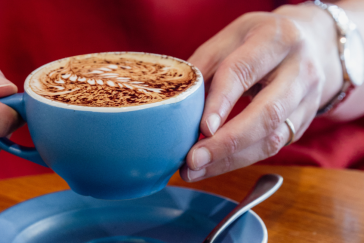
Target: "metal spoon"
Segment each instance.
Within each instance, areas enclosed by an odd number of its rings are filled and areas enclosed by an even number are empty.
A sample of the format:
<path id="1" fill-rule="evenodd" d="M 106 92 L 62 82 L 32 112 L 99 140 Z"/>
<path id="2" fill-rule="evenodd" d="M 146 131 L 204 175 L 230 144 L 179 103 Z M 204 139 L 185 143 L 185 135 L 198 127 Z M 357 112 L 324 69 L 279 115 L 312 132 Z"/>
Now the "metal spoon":
<path id="1" fill-rule="evenodd" d="M 239 204 L 239 205 L 230 212 L 210 233 L 205 239 L 202 243 L 213 243 L 220 234 L 222 232 L 232 223 L 237 219 L 243 214 L 272 195 L 282 185 L 283 179 L 280 175 L 274 174 L 267 174 L 260 177 L 251 191 L 247 195 Z"/>

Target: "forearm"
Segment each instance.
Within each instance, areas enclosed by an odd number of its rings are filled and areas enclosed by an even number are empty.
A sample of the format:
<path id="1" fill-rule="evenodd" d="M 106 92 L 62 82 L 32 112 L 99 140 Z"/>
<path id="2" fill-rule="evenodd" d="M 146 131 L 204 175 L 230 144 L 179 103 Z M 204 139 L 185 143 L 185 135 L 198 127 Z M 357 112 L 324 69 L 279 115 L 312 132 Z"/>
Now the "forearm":
<path id="1" fill-rule="evenodd" d="M 320 107 L 323 107 L 332 98 L 334 94 L 339 92 L 343 81 L 342 68 L 339 59 L 337 43 L 337 35 L 334 21 L 330 15 L 315 5 L 305 5 L 285 6 L 278 9 L 274 12 L 294 18 L 310 39 L 314 46 L 313 47 L 318 54 L 320 65 L 324 68 L 325 84 L 322 91 L 321 98 Z M 364 85 L 355 89 L 346 100 L 336 108 L 334 112 L 330 113 L 327 117 L 340 121 L 345 121 L 352 120 L 361 116 L 364 114 L 364 106 L 360 106 L 364 101 Z M 345 10 L 351 20 L 356 23 L 362 36 L 364 36 L 364 1 L 332 1 L 332 3 L 337 4 Z"/>

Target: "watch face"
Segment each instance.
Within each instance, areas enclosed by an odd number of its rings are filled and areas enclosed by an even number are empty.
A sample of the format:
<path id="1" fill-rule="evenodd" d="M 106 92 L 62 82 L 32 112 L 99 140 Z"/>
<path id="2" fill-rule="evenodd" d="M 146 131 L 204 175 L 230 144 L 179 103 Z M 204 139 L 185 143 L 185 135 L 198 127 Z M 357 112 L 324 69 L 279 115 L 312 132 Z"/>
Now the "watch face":
<path id="1" fill-rule="evenodd" d="M 355 29 L 346 34 L 346 41 L 344 49 L 345 66 L 349 76 L 353 84 L 353 85 L 357 86 L 361 85 L 364 81 L 364 46 L 360 34 L 357 29 Z"/>

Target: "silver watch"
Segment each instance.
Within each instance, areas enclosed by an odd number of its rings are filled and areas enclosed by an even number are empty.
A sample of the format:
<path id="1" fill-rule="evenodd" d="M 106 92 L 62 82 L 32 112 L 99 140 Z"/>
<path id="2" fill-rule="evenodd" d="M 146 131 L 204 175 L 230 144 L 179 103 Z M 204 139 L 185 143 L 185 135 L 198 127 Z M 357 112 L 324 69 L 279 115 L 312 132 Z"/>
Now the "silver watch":
<path id="1" fill-rule="evenodd" d="M 343 72 L 343 76 L 344 82 L 342 87 L 338 94 L 333 98 L 322 108 L 317 112 L 317 116 L 323 114 L 329 111 L 345 99 L 350 91 L 354 88 L 363 84 L 364 80 L 364 45 L 360 34 L 355 24 L 349 19 L 344 10 L 337 6 L 336 5 L 323 3 L 321 1 L 315 0 L 313 3 L 330 14 L 334 20 L 336 24 L 338 39 L 338 50 Z"/>

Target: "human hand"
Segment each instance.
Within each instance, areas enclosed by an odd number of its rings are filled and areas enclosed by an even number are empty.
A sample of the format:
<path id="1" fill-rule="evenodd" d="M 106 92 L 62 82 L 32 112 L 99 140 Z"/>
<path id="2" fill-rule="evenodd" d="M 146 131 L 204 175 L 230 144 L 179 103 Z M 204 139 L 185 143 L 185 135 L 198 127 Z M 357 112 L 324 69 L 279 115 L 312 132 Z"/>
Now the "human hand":
<path id="1" fill-rule="evenodd" d="M 9 135 L 17 128 L 23 124 L 23 121 L 17 112 L 11 108 L 4 104 L 0 102 L 0 138 L 5 137 Z M 17 87 L 12 83 L 8 80 L 5 77 L 1 71 L 0 72 L 0 98 L 8 96 L 17 93 Z"/>
<path id="2" fill-rule="evenodd" d="M 187 181 L 195 181 L 214 176 L 246 166 L 274 155 L 290 140 L 290 131 L 284 122 L 288 117 L 296 129 L 295 140 L 300 138 L 316 115 L 317 110 L 329 101 L 342 87 L 342 72 L 336 44 L 337 37 L 333 21 L 328 14 L 314 6 L 286 6 L 282 7 L 271 13 L 256 12 L 243 15 L 197 49 L 189 60 L 199 68 L 205 77 L 208 94 L 200 126 L 201 131 L 206 137 L 195 144 L 187 155 L 186 163 L 180 170 L 181 177 Z M 224 123 L 234 105 L 243 94 L 253 96 L 252 102 L 239 114 L 225 124 Z"/>

